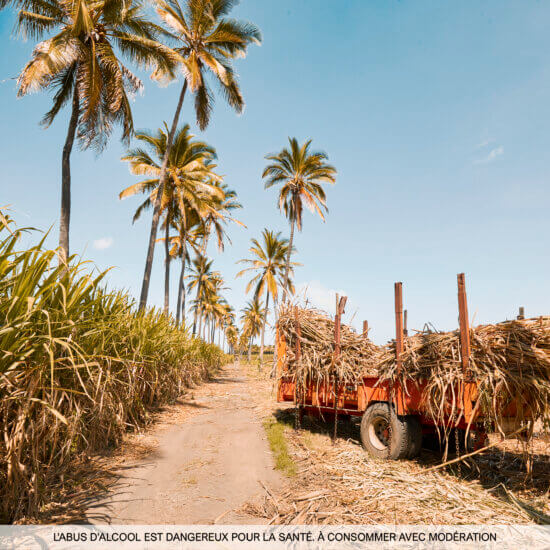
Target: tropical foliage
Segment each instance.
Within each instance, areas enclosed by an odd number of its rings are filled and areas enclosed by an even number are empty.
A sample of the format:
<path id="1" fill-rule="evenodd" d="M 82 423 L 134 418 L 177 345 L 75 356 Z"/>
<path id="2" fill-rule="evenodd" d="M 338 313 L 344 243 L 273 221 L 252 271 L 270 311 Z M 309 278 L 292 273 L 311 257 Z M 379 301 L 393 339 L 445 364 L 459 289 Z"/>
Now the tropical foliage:
<path id="1" fill-rule="evenodd" d="M 290 222 L 290 239 L 266 228 L 253 243 L 237 277 L 252 275 L 245 290 L 254 294 L 240 313 L 241 331 L 236 326 L 236 313 L 224 297 L 228 285 L 207 252 L 215 246 L 222 252 L 229 241 L 228 224 L 244 225 L 234 217 L 242 205 L 217 170 L 215 148 L 191 134 L 189 125 L 178 126 L 187 90 L 194 96 L 194 114 L 200 131 L 209 124 L 214 98 L 210 85 L 216 83 L 224 100 L 239 114 L 243 111 L 244 101 L 233 65 L 234 58 L 245 57 L 251 44 L 259 44 L 262 36 L 255 25 L 228 17 L 238 1 L 232 0 L 153 0 L 164 27 L 149 20 L 147 7 L 138 0 L 0 0 L 0 9 L 10 4 L 18 10 L 17 29 L 23 36 L 40 40 L 18 78 L 18 96 L 41 90 L 53 91 L 53 105 L 41 121 L 48 127 L 66 105 L 71 109 L 62 158 L 62 200 L 58 251 L 46 249 L 43 238 L 32 248 L 18 249 L 23 233 L 0 210 L 0 430 L 0 522 L 35 518 L 42 507 L 75 488 L 75 465 L 88 454 L 120 440 L 125 429 L 147 423 L 149 408 L 177 397 L 185 387 L 208 377 L 228 358 L 221 352 L 226 343 L 232 353 L 247 351 L 249 362 L 254 341 L 259 335 L 262 362 L 269 307 L 274 306 L 294 292 L 292 277 L 296 263 L 292 259 L 295 226 L 301 232 L 303 205 L 325 218 L 326 198 L 322 184 L 335 182 L 336 172 L 325 153 L 311 151 L 311 139 L 300 145 L 294 137 L 280 153 L 268 155 L 263 175 L 266 189 L 280 184 L 278 206 Z M 71 194 L 70 158 L 75 140 L 84 148 L 104 149 L 115 125 L 122 127 L 122 140 L 129 148 L 135 129 L 129 101 L 143 83 L 122 61 L 152 72 L 152 78 L 168 82 L 182 72 L 182 85 L 173 119 L 155 131 L 137 132 L 135 145 L 122 157 L 140 181 L 122 190 L 120 198 L 143 195 L 132 219 L 153 210 L 142 288 L 137 305 L 127 293 L 108 290 L 103 282 L 106 273 L 95 273 L 69 253 Z M 164 311 L 146 308 L 156 242 L 164 245 Z M 175 319 L 170 314 L 170 273 L 172 260 L 180 261 Z M 192 313 L 192 335 L 186 318 Z M 164 235 L 157 239 L 159 225 Z"/>
<path id="2" fill-rule="evenodd" d="M 220 293 L 226 289 L 223 278 L 219 272 L 211 270 L 213 261 L 199 254 L 193 261 L 189 277 L 189 292 L 196 291 L 196 296 L 192 303 L 192 308 L 194 312 L 193 335 L 196 331 L 198 322 L 198 334 L 206 339 L 209 333 L 210 342 L 213 342 L 216 329 L 223 331 L 226 324 L 232 317 L 232 310 Z"/>
<path id="3" fill-rule="evenodd" d="M 167 175 L 168 160 L 187 88 L 195 95 L 195 112 L 198 125 L 201 130 L 205 129 L 209 121 L 214 96 L 208 86 L 206 74 L 210 73 L 219 85 L 222 94 L 230 106 L 239 113 L 244 109 L 244 102 L 231 61 L 237 57 L 245 57 L 249 44 L 261 42 L 261 33 L 255 25 L 239 21 L 226 17 L 235 5 L 235 0 L 186 0 L 182 6 L 177 0 L 157 0 L 157 12 L 172 32 L 172 36 L 177 42 L 175 50 L 179 56 L 181 69 L 184 75 L 183 84 L 167 141 L 166 148 L 159 176 L 160 191 L 154 206 L 150 235 L 139 307 L 145 307 L 147 299 L 160 211 L 160 199 Z"/>
<path id="4" fill-rule="evenodd" d="M 307 140 L 303 145 L 299 144 L 296 138 L 289 138 L 289 148 L 284 148 L 277 154 L 272 154 L 265 156 L 270 162 L 263 171 L 266 189 L 280 184 L 278 206 L 290 222 L 290 237 L 287 252 L 284 281 L 285 299 L 289 295 L 290 258 L 293 247 L 295 225 L 301 232 L 302 226 L 303 205 L 317 214 L 324 220 L 323 211 L 327 211 L 326 198 L 322 183 L 336 183 L 336 169 L 331 165 L 327 163 L 328 157 L 326 153 L 310 150 L 311 140 Z"/>
<path id="5" fill-rule="evenodd" d="M 71 194 L 70 156 L 76 136 L 84 148 L 92 146 L 99 150 L 104 147 L 115 123 L 122 126 L 122 139 L 128 141 L 134 129 L 129 97 L 142 88 L 142 82 L 121 62 L 124 57 L 139 67 L 152 69 L 157 75 L 172 77 L 180 56 L 158 41 L 165 33 L 160 27 L 149 20 L 142 4 L 137 0 L 77 0 L 69 2 L 64 0 L 16 0 L 12 2 L 18 9 L 17 29 L 25 37 L 39 39 L 49 33 L 51 37 L 38 43 L 18 79 L 18 96 L 42 89 L 54 90 L 53 105 L 43 118 L 43 124 L 49 126 L 65 105 L 71 104 L 70 120 L 62 157 L 62 199 L 59 242 L 62 258 L 65 262 L 69 253 L 69 234 Z"/>
<path id="6" fill-rule="evenodd" d="M 156 310 L 137 312 L 132 299 L 127 294 L 107 290 L 103 284 L 104 273 L 93 276 L 85 264 L 72 261 L 68 268 L 57 265 L 57 252 L 44 248 L 43 239 L 29 249 L 18 250 L 17 246 L 24 231 L 16 228 L 0 213 L 0 314 L 3 323 L 0 333 L 0 426 L 3 435 L 0 439 L 0 522 L 8 522 L 35 516 L 44 504 L 56 502 L 59 496 L 75 490 L 83 480 L 74 480 L 74 470 L 85 455 L 119 441 L 126 428 L 142 425 L 148 421 L 150 407 L 175 399 L 184 388 L 209 376 L 223 363 L 224 357 L 219 348 L 190 337 L 167 316 Z"/>
<path id="7" fill-rule="evenodd" d="M 242 332 L 244 340 L 248 346 L 248 360 L 250 363 L 251 355 L 251 349 L 254 338 L 255 338 L 259 335 L 265 319 L 266 310 L 261 305 L 259 297 L 255 297 L 255 298 L 247 302 L 246 306 L 242 309 L 241 314 Z"/>
<path id="8" fill-rule="evenodd" d="M 182 273 L 187 259 L 187 236 L 192 228 L 188 223 L 193 219 L 198 224 L 204 223 L 203 218 L 210 214 L 213 218 L 218 216 L 216 209 L 224 197 L 223 189 L 215 184 L 222 180 L 214 171 L 216 165 L 212 163 L 216 156 L 215 149 L 204 142 L 196 140 L 189 130 L 189 125 L 185 125 L 177 131 L 167 164 L 167 176 L 164 187 L 160 185 L 160 164 L 165 155 L 168 137 L 166 126 L 154 132 L 139 132 L 135 137 L 145 146 L 132 149 L 122 159 L 130 163 L 130 169 L 133 174 L 146 176 L 146 179 L 130 186 L 120 193 L 120 199 L 139 193 L 146 194 L 146 199 L 138 206 L 133 219 L 137 220 L 145 210 L 152 207 L 161 189 L 163 194 L 160 200 L 159 212 L 164 219 L 165 277 L 164 310 L 167 314 L 169 310 L 170 262 L 173 255 L 178 254 L 182 255 Z M 178 231 L 179 244 L 171 254 L 170 247 L 171 239 L 169 230 L 175 225 Z"/>
<path id="9" fill-rule="evenodd" d="M 278 289 L 280 284 L 285 264 L 285 260 L 289 244 L 288 239 L 282 238 L 280 232 L 276 233 L 265 228 L 262 233 L 263 240 L 262 244 L 256 239 L 252 239 L 252 245 L 249 250 L 253 259 L 245 259 L 238 261 L 250 266 L 237 273 L 236 278 L 250 272 L 254 275 L 247 285 L 246 290 L 247 294 L 254 287 L 254 298 L 260 298 L 266 292 L 265 307 L 265 312 L 261 330 L 260 361 L 263 361 L 265 327 L 266 327 L 270 296 L 272 296 L 276 308 L 279 295 Z M 297 264 L 293 263 L 291 267 Z"/>

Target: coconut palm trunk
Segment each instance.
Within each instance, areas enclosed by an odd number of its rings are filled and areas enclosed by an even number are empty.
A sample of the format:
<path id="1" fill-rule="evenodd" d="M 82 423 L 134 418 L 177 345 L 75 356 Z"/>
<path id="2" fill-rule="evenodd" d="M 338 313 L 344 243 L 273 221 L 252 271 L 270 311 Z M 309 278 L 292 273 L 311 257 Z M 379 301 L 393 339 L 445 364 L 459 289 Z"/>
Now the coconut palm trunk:
<path id="1" fill-rule="evenodd" d="M 251 356 L 252 340 L 254 339 L 250 338 L 249 342 L 248 353 L 248 361 L 250 364 L 251 360 Z"/>
<path id="2" fill-rule="evenodd" d="M 202 274 L 198 281 L 197 286 L 196 301 L 197 305 L 197 309 L 195 310 L 192 335 L 195 335 L 197 322 L 198 313 L 201 305 L 200 294 L 202 283 Z M 200 317 L 199 320 L 199 325 L 198 332 L 200 336 L 201 328 L 200 329 L 201 322 Z"/>
<path id="3" fill-rule="evenodd" d="M 270 294 L 269 290 L 267 290 L 266 293 L 265 311 L 264 316 L 261 335 L 260 356 L 260 363 L 264 362 L 263 361 L 264 345 L 264 337 L 268 311 Z"/>
<path id="4" fill-rule="evenodd" d="M 187 81 L 185 78 L 179 98 L 178 104 L 174 116 L 170 132 L 168 136 L 165 152 L 159 177 L 159 188 L 154 203 L 153 215 L 143 280 L 140 297 L 139 309 L 142 310 L 146 307 L 151 273 L 154 254 L 154 250 L 160 214 L 160 207 L 166 181 L 168 161 L 172 149 L 173 141 L 186 91 L 187 87 Z"/>
<path id="5" fill-rule="evenodd" d="M 197 310 L 195 312 L 195 318 L 196 318 L 198 314 L 198 336 L 201 337 L 202 333 L 202 327 L 203 317 L 202 313 L 199 312 L 198 309 L 199 306 L 197 306 Z M 193 333 L 194 334 L 195 334 L 194 330 Z"/>
<path id="6" fill-rule="evenodd" d="M 186 238 L 185 233 L 182 236 L 182 241 L 184 244 L 182 248 L 182 252 L 181 261 L 182 262 L 181 269 L 178 286 L 178 296 L 176 318 L 176 322 L 179 326 L 181 320 L 182 324 L 185 324 L 185 311 L 186 307 L 185 300 L 185 275 L 186 251 L 185 240 Z"/>
<path id="7" fill-rule="evenodd" d="M 178 284 L 177 303 L 176 316 L 176 323 L 179 327 L 180 321 L 182 317 L 182 297 L 184 281 L 184 266 L 182 260 L 182 264 Z"/>
<path id="8" fill-rule="evenodd" d="M 62 263 L 66 263 L 69 255 L 69 234 L 71 201 L 71 183 L 70 158 L 75 138 L 76 130 L 78 125 L 79 113 L 80 108 L 79 103 L 78 84 L 75 83 L 73 93 L 72 110 L 67 135 L 62 154 L 62 180 L 61 203 L 59 243 L 60 251 L 60 259 Z"/>
<path id="9" fill-rule="evenodd" d="M 285 273 L 285 285 L 283 291 L 284 296 L 283 299 L 285 302 L 290 299 L 289 282 L 290 262 L 293 245 L 294 233 L 295 225 L 295 221 L 293 218 L 291 222 L 291 227 L 289 243 L 286 260 Z"/>
<path id="10" fill-rule="evenodd" d="M 167 316 L 169 312 L 169 297 L 170 275 L 170 262 L 171 260 L 169 246 L 169 212 L 167 212 L 166 218 L 165 239 L 165 278 L 164 301 L 164 312 Z"/>

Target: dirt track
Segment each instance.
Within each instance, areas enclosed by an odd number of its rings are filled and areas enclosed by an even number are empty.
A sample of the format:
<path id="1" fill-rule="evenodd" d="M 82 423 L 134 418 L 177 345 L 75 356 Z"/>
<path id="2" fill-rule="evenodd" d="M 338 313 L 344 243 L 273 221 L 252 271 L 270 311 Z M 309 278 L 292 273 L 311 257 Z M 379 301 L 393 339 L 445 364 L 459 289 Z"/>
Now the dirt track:
<path id="1" fill-rule="evenodd" d="M 121 470 L 121 479 L 105 498 L 88 509 L 87 518 L 91 523 L 164 524 L 259 523 L 263 520 L 237 511 L 244 503 L 265 492 L 265 487 L 276 490 L 282 482 L 280 475 L 275 471 L 260 417 L 261 398 L 257 394 L 254 381 L 248 380 L 238 365 L 227 366 L 217 379 L 194 390 L 193 399 L 175 407 L 160 416 L 159 421 L 142 438 L 141 446 L 148 449 L 145 458 L 129 461 Z"/>

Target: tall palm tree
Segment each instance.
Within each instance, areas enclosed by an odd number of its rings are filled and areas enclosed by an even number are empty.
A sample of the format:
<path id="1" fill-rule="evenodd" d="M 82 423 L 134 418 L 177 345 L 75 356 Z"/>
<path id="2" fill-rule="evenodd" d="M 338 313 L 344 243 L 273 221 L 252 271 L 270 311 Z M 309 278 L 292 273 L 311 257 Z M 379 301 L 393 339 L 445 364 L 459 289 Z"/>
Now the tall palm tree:
<path id="1" fill-rule="evenodd" d="M 255 297 L 255 298 L 247 302 L 246 306 L 241 311 L 241 321 L 243 324 L 243 332 L 246 336 L 248 340 L 248 360 L 250 363 L 251 357 L 251 349 L 254 338 L 260 334 L 261 329 L 265 315 L 265 311 L 262 307 L 260 303 L 259 297 Z"/>
<path id="2" fill-rule="evenodd" d="M 237 349 L 239 337 L 239 333 L 237 328 L 233 322 L 226 327 L 225 335 L 229 348 L 229 353 L 234 354 Z"/>
<path id="3" fill-rule="evenodd" d="M 185 324 L 186 315 L 185 267 L 190 263 L 190 259 L 188 251 L 188 245 L 198 254 L 199 246 L 199 239 L 202 234 L 199 230 L 202 226 L 202 220 L 200 216 L 200 212 L 188 206 L 184 205 L 184 207 L 178 209 L 177 215 L 173 222 L 174 229 L 176 230 L 176 235 L 171 237 L 171 244 L 170 257 L 179 257 L 181 261 L 181 267 L 177 291 L 177 299 L 176 322 L 179 325 L 181 319 Z"/>
<path id="4" fill-rule="evenodd" d="M 62 155 L 62 178 L 59 244 L 61 261 L 66 262 L 69 255 L 69 235 L 71 200 L 71 183 L 70 158 L 75 138 L 79 140 L 83 149 L 93 146 L 98 150 L 103 149 L 115 123 L 122 125 L 122 140 L 128 142 L 133 131 L 133 122 L 128 94 L 133 94 L 142 88 L 142 82 L 120 61 L 120 55 L 141 67 L 154 69 L 156 75 L 173 76 L 180 55 L 156 40 L 166 32 L 148 20 L 142 3 L 137 0 L 74 0 L 70 2 L 63 0 L 16 0 L 12 3 L 19 9 L 17 27 L 23 35 L 38 39 L 51 32 L 54 36 L 38 43 L 18 78 L 18 97 L 42 89 L 54 90 L 53 105 L 41 121 L 47 128 L 66 104 L 72 105 L 69 124 Z"/>
<path id="5" fill-rule="evenodd" d="M 193 307 L 195 314 L 195 318 L 198 318 L 198 334 L 206 341 L 208 337 L 213 343 L 215 330 L 221 326 L 227 314 L 228 305 L 225 299 L 221 296 L 221 291 L 226 289 L 223 278 L 219 272 L 215 271 L 210 271 L 209 266 L 205 266 L 207 274 L 203 277 L 200 276 L 204 264 L 197 270 L 195 265 L 194 274 L 191 275 L 192 281 L 189 289 L 195 287 L 199 288 L 200 279 L 203 279 L 198 296 L 193 302 Z"/>
<path id="6" fill-rule="evenodd" d="M 200 320 L 199 313 L 201 313 L 201 302 L 203 297 L 209 289 L 207 288 L 210 282 L 212 275 L 212 269 L 213 260 L 210 260 L 205 256 L 199 253 L 192 263 L 189 288 L 189 292 L 196 288 L 196 296 L 194 301 L 195 305 L 194 310 L 194 317 L 192 333 L 194 335 L 196 334 L 197 324 L 197 320 Z M 199 327 L 199 336 L 200 334 L 200 325 Z"/>
<path id="7" fill-rule="evenodd" d="M 215 165 L 211 162 L 216 156 L 215 149 L 204 142 L 193 139 L 188 123 L 177 131 L 168 160 L 165 185 L 160 184 L 160 163 L 164 159 L 168 140 L 168 131 L 165 123 L 165 128 L 160 128 L 154 133 L 144 131 L 136 134 L 136 138 L 144 144 L 145 148 L 138 147 L 131 150 L 121 159 L 130 163 L 130 169 L 133 174 L 149 176 L 149 178 L 126 188 L 118 195 L 121 199 L 143 192 L 148 196 L 136 211 L 133 221 L 139 218 L 143 211 L 154 204 L 162 189 L 159 212 L 164 215 L 165 277 L 164 310 L 168 314 L 169 305 L 170 245 L 170 228 L 177 213 L 185 216 L 185 208 L 191 208 L 197 211 L 206 209 L 206 202 L 221 198 L 222 191 L 216 186 L 208 182 L 221 179 L 213 171 Z"/>
<path id="8" fill-rule="evenodd" d="M 223 335 L 224 340 L 227 340 L 227 332 L 230 326 L 234 326 L 235 320 L 235 313 L 233 307 L 229 303 L 225 302 L 223 305 L 223 313 L 220 319 L 219 327 L 220 329 L 220 335 L 224 334 Z M 222 350 L 224 347 L 222 344 Z"/>
<path id="9" fill-rule="evenodd" d="M 265 185 L 266 189 L 281 183 L 278 202 L 279 208 L 289 220 L 291 226 L 289 243 L 287 254 L 284 281 L 284 289 L 288 298 L 289 286 L 290 258 L 293 247 L 295 225 L 300 232 L 302 228 L 302 216 L 304 203 L 312 212 L 317 212 L 324 221 L 323 210 L 328 211 L 326 204 L 326 197 L 322 184 L 327 183 L 335 184 L 336 178 L 336 169 L 331 165 L 327 163 L 328 157 L 326 153 L 310 150 L 311 140 L 307 140 L 301 147 L 295 138 L 289 138 L 289 148 L 284 148 L 277 154 L 272 154 L 265 156 L 271 163 L 264 169 L 262 177 L 266 179 Z"/>
<path id="10" fill-rule="evenodd" d="M 206 82 L 206 73 L 210 73 L 220 86 L 222 94 L 232 108 L 240 114 L 245 106 L 231 62 L 236 57 L 245 57 L 248 46 L 252 43 L 261 43 L 261 34 L 255 25 L 231 19 L 226 17 L 237 2 L 233 0 L 185 0 L 183 9 L 178 0 L 156 0 L 157 12 L 173 33 L 173 38 L 177 40 L 176 52 L 180 55 L 182 70 L 184 74 L 183 83 L 167 142 L 166 152 L 162 164 L 159 177 L 161 190 L 165 183 L 169 155 L 184 99 L 188 87 L 195 97 L 195 112 L 199 129 L 204 130 L 208 124 L 212 107 L 213 96 Z M 140 299 L 140 310 L 146 306 L 159 217 L 160 202 L 157 201 L 154 206 L 149 242 Z"/>
<path id="11" fill-rule="evenodd" d="M 208 285 L 205 285 L 205 291 L 204 301 L 209 304 L 208 318 L 211 337 L 211 342 L 214 343 L 215 332 L 216 328 L 220 327 L 227 313 L 227 308 L 228 304 L 221 294 L 222 290 L 226 290 L 224 279 L 219 272 L 213 272 L 210 278 Z"/>
<path id="12" fill-rule="evenodd" d="M 265 290 L 266 294 L 265 307 L 265 312 L 261 330 L 260 361 L 263 361 L 265 327 L 266 327 L 270 293 L 276 303 L 278 296 L 278 279 L 285 266 L 285 260 L 289 244 L 287 239 L 281 237 L 281 232 L 276 233 L 265 228 L 262 233 L 263 239 L 263 244 L 256 239 L 252 239 L 252 245 L 249 251 L 253 257 L 252 259 L 244 259 L 237 262 L 247 264 L 250 266 L 237 273 L 236 277 L 239 277 L 249 272 L 254 272 L 254 276 L 247 285 L 246 290 L 247 294 L 255 286 L 254 297 L 260 298 Z"/>

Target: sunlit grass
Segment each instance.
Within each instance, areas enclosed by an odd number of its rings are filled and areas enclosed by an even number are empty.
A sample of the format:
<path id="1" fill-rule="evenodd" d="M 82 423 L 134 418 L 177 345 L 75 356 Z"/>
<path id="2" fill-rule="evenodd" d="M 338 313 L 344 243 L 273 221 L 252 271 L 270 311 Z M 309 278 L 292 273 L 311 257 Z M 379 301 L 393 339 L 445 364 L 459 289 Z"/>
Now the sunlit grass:
<path id="1" fill-rule="evenodd" d="M 268 417 L 263 422 L 269 444 L 275 460 L 275 467 L 289 477 L 296 476 L 296 465 L 289 452 L 285 434 L 285 430 L 289 428 L 272 417 Z"/>

